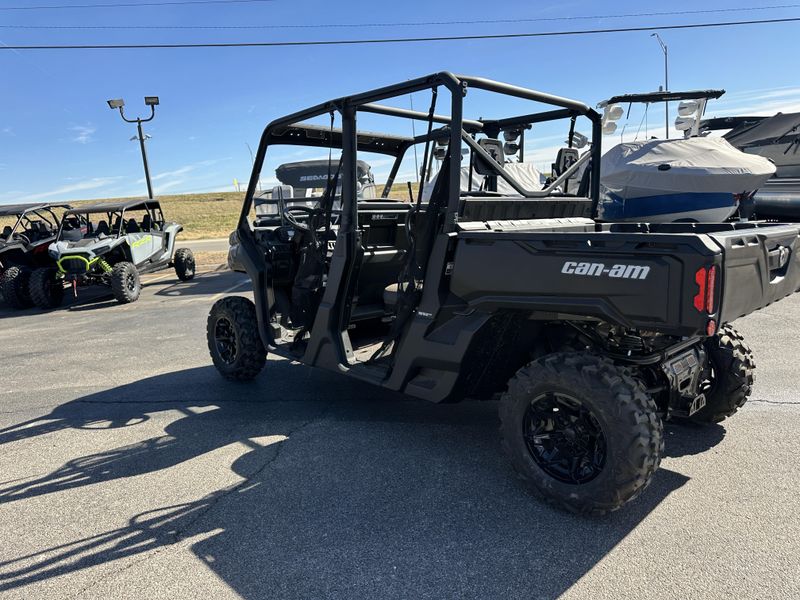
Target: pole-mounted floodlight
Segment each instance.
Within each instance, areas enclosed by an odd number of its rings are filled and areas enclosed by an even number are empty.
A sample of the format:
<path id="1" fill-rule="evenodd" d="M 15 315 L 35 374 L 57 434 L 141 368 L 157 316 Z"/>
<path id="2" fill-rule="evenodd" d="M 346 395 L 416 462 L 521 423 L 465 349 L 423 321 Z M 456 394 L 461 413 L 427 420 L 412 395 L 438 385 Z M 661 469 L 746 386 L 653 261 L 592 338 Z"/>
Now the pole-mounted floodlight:
<path id="1" fill-rule="evenodd" d="M 669 91 L 668 74 L 668 48 L 658 33 L 652 33 L 650 37 L 655 37 L 661 47 L 664 54 L 664 73 L 665 81 L 664 90 L 665 92 Z M 669 139 L 669 102 L 665 102 L 666 110 L 666 116 L 665 120 L 666 126 L 666 138 Z"/>
<path id="2" fill-rule="evenodd" d="M 123 108 L 125 104 L 123 99 L 114 99 L 106 101 L 111 109 L 118 109 L 122 118 L 125 122 L 137 124 L 138 135 L 132 138 L 131 141 L 139 139 L 142 156 L 149 199 L 154 199 L 151 180 L 145 146 L 145 140 L 151 136 L 143 134 L 142 123 L 151 121 L 154 117 L 155 113 L 155 106 L 159 105 L 159 98 L 156 96 L 145 96 L 145 104 L 150 107 L 151 113 L 149 117 L 144 119 L 138 117 L 135 119 L 130 119 L 126 118 Z"/>

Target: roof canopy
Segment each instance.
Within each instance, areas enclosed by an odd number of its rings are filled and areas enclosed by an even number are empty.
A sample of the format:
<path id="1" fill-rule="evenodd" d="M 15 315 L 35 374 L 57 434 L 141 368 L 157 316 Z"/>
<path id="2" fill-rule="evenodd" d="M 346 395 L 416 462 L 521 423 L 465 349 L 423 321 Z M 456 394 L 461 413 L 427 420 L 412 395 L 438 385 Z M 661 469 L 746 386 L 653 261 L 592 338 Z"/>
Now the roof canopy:
<path id="1" fill-rule="evenodd" d="M 699 99 L 717 99 L 725 94 L 725 90 L 693 90 L 695 91 L 675 92 L 664 91 L 635 94 L 630 94 L 614 96 L 606 100 L 599 103 L 598 107 L 602 108 L 611 104 L 652 103 Z"/>
<path id="2" fill-rule="evenodd" d="M 65 208 L 69 209 L 70 205 L 62 203 L 28 203 L 24 204 L 0 205 L 0 216 L 18 216 L 31 211 L 50 208 Z"/>
<path id="3" fill-rule="evenodd" d="M 66 212 L 70 214 L 103 213 L 116 212 L 126 210 L 144 210 L 152 208 L 159 208 L 160 204 L 158 200 L 140 199 L 134 199 L 132 200 L 125 200 L 104 202 L 72 208 Z"/>
<path id="4" fill-rule="evenodd" d="M 341 129 L 302 123 L 298 123 L 288 126 L 279 126 L 271 132 L 270 143 L 277 144 L 312 146 L 328 148 L 341 148 L 342 142 L 342 134 Z M 387 134 L 364 132 L 358 132 L 358 152 L 370 152 L 397 156 L 413 143 L 413 138 Z"/>

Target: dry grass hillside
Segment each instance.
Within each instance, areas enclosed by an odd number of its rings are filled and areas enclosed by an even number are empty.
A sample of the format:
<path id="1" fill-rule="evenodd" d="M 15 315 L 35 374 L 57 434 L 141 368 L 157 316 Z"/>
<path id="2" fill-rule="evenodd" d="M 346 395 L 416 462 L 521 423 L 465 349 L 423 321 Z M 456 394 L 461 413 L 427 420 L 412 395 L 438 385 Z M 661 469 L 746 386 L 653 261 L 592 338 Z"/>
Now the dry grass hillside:
<path id="1" fill-rule="evenodd" d="M 244 193 L 236 192 L 217 192 L 213 193 L 159 196 L 166 219 L 180 223 L 185 227 L 181 237 L 185 240 L 192 240 L 227 237 L 235 227 L 242 205 Z M 391 198 L 408 201 L 409 197 L 407 183 L 397 183 L 390 194 Z M 89 203 L 101 202 L 102 200 L 70 201 L 73 206 Z M 9 218 L 0 219 L 0 230 L 4 224 L 14 225 L 15 219 Z M 413 184 L 414 195 L 418 185 Z"/>

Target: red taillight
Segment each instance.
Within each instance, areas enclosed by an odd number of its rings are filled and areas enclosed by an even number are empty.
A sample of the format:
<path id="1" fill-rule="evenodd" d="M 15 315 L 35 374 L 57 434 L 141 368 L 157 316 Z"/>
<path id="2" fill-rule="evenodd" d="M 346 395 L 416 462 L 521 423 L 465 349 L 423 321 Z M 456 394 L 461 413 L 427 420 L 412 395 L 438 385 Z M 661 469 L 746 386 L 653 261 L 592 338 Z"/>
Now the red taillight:
<path id="1" fill-rule="evenodd" d="M 701 312 L 704 310 L 706 301 L 706 293 L 707 271 L 706 267 L 702 267 L 696 271 L 695 280 L 698 287 L 698 291 L 694 298 L 694 307 Z"/>
<path id="2" fill-rule="evenodd" d="M 710 314 L 714 313 L 715 303 L 715 292 L 716 274 L 717 266 L 712 266 L 708 269 L 706 304 L 706 311 Z"/>
<path id="3" fill-rule="evenodd" d="M 700 312 L 706 312 L 710 314 L 714 313 L 715 303 L 716 266 L 712 266 L 708 268 L 702 267 L 697 270 L 695 276 L 695 281 L 699 289 L 693 299 L 694 307 Z"/>

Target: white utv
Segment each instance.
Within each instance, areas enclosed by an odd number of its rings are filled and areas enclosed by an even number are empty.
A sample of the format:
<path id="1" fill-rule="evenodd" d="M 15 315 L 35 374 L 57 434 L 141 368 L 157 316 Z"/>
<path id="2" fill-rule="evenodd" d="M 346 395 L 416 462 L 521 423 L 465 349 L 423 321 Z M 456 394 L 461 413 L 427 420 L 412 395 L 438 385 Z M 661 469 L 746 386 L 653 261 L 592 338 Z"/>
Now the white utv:
<path id="1" fill-rule="evenodd" d="M 115 299 L 120 303 L 129 303 L 138 300 L 141 286 L 139 274 L 173 267 L 179 279 L 186 281 L 192 279 L 195 273 L 195 261 L 191 250 L 184 248 L 175 249 L 176 236 L 183 229 L 180 224 L 165 221 L 159 202 L 155 200 L 130 200 L 115 202 L 107 202 L 75 208 L 65 212 L 56 240 L 48 248 L 49 255 L 55 261 L 56 267 L 38 269 L 32 274 L 30 284 L 31 296 L 35 304 L 43 308 L 52 308 L 61 304 L 66 283 L 71 286 L 75 295 L 79 286 L 102 285 L 110 287 Z"/>

